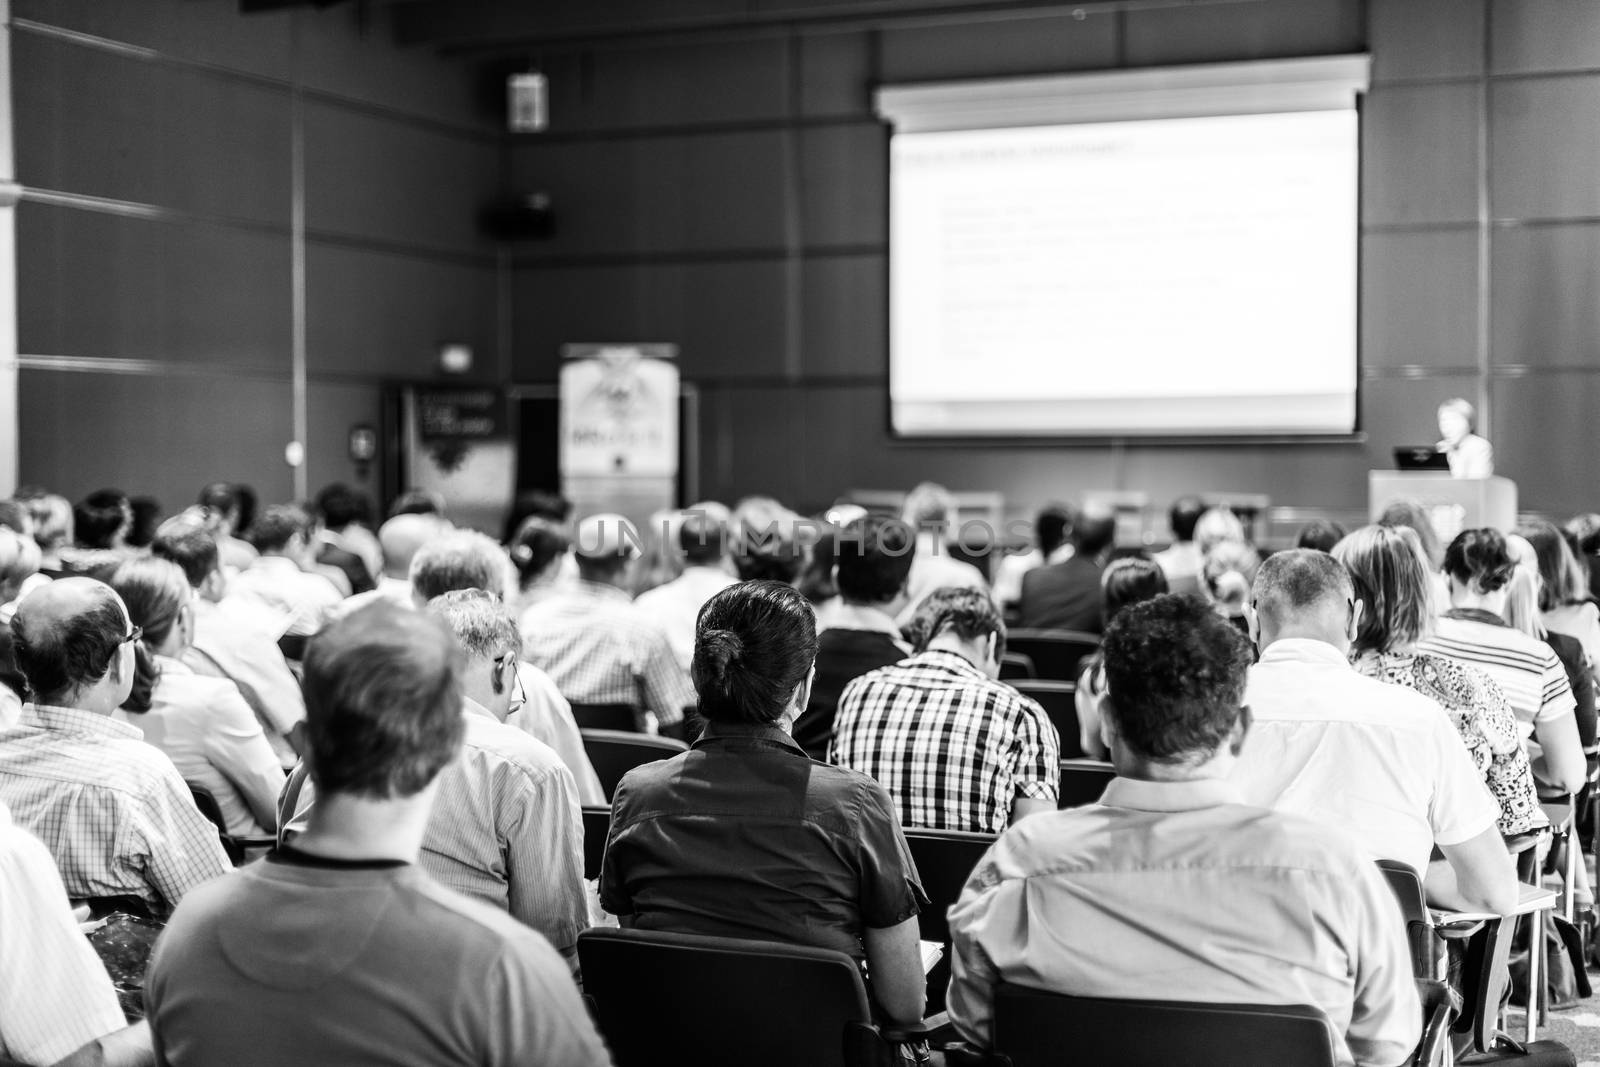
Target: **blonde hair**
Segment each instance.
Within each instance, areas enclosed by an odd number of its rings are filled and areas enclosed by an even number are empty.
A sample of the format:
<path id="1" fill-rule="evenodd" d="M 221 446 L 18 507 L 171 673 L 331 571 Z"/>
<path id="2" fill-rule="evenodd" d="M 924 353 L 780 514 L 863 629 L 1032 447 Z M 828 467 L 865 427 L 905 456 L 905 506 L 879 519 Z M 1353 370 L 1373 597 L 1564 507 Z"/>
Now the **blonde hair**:
<path id="1" fill-rule="evenodd" d="M 1201 555 L 1206 555 L 1215 547 L 1225 542 L 1247 543 L 1247 539 L 1243 525 L 1232 511 L 1224 507 L 1212 507 L 1202 514 L 1195 524 L 1194 540 Z"/>
<path id="2" fill-rule="evenodd" d="M 1507 598 L 1503 617 L 1510 626 L 1538 639 L 1543 639 L 1547 632 L 1541 616 L 1539 596 L 1542 579 L 1539 569 L 1537 554 L 1532 545 L 1522 536 L 1512 534 L 1505 538 L 1507 552 L 1515 564 L 1511 577 L 1507 585 Z"/>
<path id="3" fill-rule="evenodd" d="M 41 551 L 33 539 L 20 534 L 7 527 L 0 527 L 0 605 L 15 600 L 24 582 L 40 569 Z"/>
<path id="4" fill-rule="evenodd" d="M 1250 594 L 1261 560 L 1255 548 L 1241 540 L 1226 540 L 1214 545 L 1206 554 L 1201 573 L 1203 587 L 1214 605 L 1224 614 L 1230 617 L 1241 614 Z"/>
<path id="5" fill-rule="evenodd" d="M 1435 586 L 1430 576 L 1426 556 L 1417 532 L 1413 528 L 1370 525 L 1348 534 L 1335 545 L 1331 553 L 1350 573 L 1354 594 L 1365 605 L 1351 653 L 1405 651 L 1432 634 L 1436 612 Z"/>

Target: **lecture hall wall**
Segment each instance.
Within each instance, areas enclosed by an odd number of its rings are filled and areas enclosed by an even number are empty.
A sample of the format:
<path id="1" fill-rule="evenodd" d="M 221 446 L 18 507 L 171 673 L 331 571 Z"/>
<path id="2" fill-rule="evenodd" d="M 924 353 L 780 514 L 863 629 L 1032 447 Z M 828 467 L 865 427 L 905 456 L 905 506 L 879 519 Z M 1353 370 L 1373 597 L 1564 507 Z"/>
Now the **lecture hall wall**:
<path id="1" fill-rule="evenodd" d="M 390 44 L 379 5 L 363 30 L 356 7 L 243 17 L 232 0 L 12 0 L 18 179 L 29 189 L 18 215 L 23 478 L 77 494 L 110 482 L 180 503 L 213 476 L 253 481 L 267 499 L 287 496 L 294 305 L 291 218 L 297 181 L 303 186 L 310 486 L 355 473 L 343 456 L 348 425 L 375 419 L 383 380 L 428 380 L 441 340 L 473 343 L 485 381 L 553 382 L 560 344 L 577 340 L 672 340 L 702 398 L 699 488 L 704 497 L 770 492 L 809 509 L 849 487 L 892 488 L 932 475 L 957 489 L 1000 489 L 1016 511 L 1087 489 L 1144 488 L 1157 503 L 1191 488 L 1265 492 L 1282 505 L 1361 508 L 1367 468 L 1386 465 L 1391 444 L 1432 440 L 1435 403 L 1462 394 L 1486 407 L 1502 471 L 1520 482 L 1525 507 L 1560 512 L 1600 506 L 1589 428 L 1600 387 L 1600 4 L 1592 0 L 1291 0 L 1075 15 L 1068 4 L 1014 21 L 721 37 L 634 37 L 551 49 L 540 57 L 551 78 L 553 128 L 543 136 L 507 137 L 482 88 L 496 61 L 450 61 Z M 869 113 L 874 84 L 1366 51 L 1374 58 L 1364 122 L 1362 443 L 1165 447 L 1129 442 L 1068 447 L 923 445 L 892 441 L 886 419 L 886 134 Z M 496 248 L 473 230 L 476 209 L 502 189 L 551 193 L 559 232 L 548 241 Z M 552 25 L 650 18 L 653 3 L 547 0 L 537 11 Z M 749 9 L 744 0 L 701 0 L 701 14 Z M 825 0 L 830 12 L 871 5 Z"/>

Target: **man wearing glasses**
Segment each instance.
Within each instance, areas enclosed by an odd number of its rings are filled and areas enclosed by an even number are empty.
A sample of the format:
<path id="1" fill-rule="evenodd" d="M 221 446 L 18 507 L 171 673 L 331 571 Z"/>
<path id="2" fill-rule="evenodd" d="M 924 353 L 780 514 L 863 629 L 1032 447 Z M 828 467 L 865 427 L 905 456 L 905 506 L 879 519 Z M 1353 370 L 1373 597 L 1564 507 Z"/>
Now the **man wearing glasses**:
<path id="1" fill-rule="evenodd" d="M 57 580 L 24 598 L 11 622 L 17 660 L 34 696 L 16 725 L 0 732 L 0 798 L 20 826 L 47 843 L 71 898 L 137 897 L 153 915 L 165 914 L 192 888 L 231 869 L 214 827 L 196 811 L 189 790 L 166 755 L 143 741 L 140 730 L 109 717 L 129 696 L 134 676 L 134 644 L 141 637 L 116 592 L 99 581 L 82 577 Z"/>
<path id="2" fill-rule="evenodd" d="M 419 862 L 423 870 L 445 886 L 498 907 L 541 934 L 575 967 L 577 934 L 587 926 L 581 813 L 572 774 L 551 748 L 504 721 L 525 700 L 517 668 L 520 639 L 516 627 L 497 597 L 480 589 L 462 589 L 433 598 L 426 607 L 445 621 L 465 652 L 462 686 L 465 732 L 461 756 L 440 773 L 437 798 L 426 829 Z M 303 788 L 285 839 L 303 825 L 311 804 L 309 784 Z"/>

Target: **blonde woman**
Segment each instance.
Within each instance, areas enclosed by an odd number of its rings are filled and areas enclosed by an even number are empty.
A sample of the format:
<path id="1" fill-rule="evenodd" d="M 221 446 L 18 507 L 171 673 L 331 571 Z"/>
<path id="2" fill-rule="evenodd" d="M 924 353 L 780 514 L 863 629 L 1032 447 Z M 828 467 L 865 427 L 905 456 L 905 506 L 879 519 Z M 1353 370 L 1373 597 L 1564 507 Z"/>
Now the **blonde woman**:
<path id="1" fill-rule="evenodd" d="M 1331 553 L 1350 573 L 1356 597 L 1365 605 L 1352 648 L 1352 664 L 1364 675 L 1414 690 L 1440 703 L 1445 709 L 1500 808 L 1499 831 L 1506 835 L 1523 834 L 1548 823 L 1538 805 L 1535 783 L 1517 719 L 1501 688 L 1482 671 L 1439 656 L 1417 651 L 1417 644 L 1432 634 L 1436 616 L 1434 590 L 1419 537 L 1411 528 L 1372 525 L 1355 531 L 1336 544 Z"/>

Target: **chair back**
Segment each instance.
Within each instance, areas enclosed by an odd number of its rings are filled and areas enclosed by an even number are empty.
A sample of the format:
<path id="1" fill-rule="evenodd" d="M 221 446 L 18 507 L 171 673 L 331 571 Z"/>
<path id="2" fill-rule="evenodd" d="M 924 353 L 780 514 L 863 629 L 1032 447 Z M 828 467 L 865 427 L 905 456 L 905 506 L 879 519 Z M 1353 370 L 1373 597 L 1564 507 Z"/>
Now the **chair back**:
<path id="1" fill-rule="evenodd" d="M 956 901 L 978 862 L 996 839 L 996 835 L 960 831 L 905 828 L 904 833 L 924 889 L 932 904 L 918 914 L 921 940 L 946 943 L 950 940 L 946 912 Z"/>
<path id="2" fill-rule="evenodd" d="M 1022 679 L 1033 679 L 1037 677 L 1036 669 L 1031 657 L 1011 650 L 1003 654 L 1000 666 L 999 679 L 1005 681 L 1010 681 Z"/>
<path id="3" fill-rule="evenodd" d="M 1086 759 L 1062 759 L 1060 767 L 1060 789 L 1058 808 L 1063 809 L 1088 805 L 1098 802 L 1107 785 L 1116 775 L 1114 767 L 1109 763 Z"/>
<path id="4" fill-rule="evenodd" d="M 199 813 L 217 829 L 220 842 L 230 861 L 235 867 L 242 864 L 244 857 L 242 848 L 230 837 L 219 803 L 211 792 L 202 786 L 186 783 L 189 787 L 194 804 Z"/>
<path id="5" fill-rule="evenodd" d="M 1017 691 L 1039 703 L 1059 733 L 1061 758 L 1079 758 L 1083 756 L 1075 699 L 1077 686 L 1075 682 L 1048 680 L 1020 680 L 1010 683 Z"/>
<path id="6" fill-rule="evenodd" d="M 597 879 L 600 875 L 603 863 L 604 852 L 609 833 L 611 814 L 610 808 L 585 806 L 581 810 L 582 825 L 584 836 L 584 879 L 589 880 Z"/>
<path id="7" fill-rule="evenodd" d="M 627 772 L 637 766 L 669 758 L 686 750 L 688 745 L 675 739 L 637 733 L 607 730 L 581 729 L 581 734 L 585 751 L 608 798 L 613 795 L 616 785 Z"/>
<path id="8" fill-rule="evenodd" d="M 1281 1067 L 1335 1067 L 1339 1038 L 1320 1009 L 1304 1006 L 1280 1006 L 1124 1000 L 1069 996 L 1002 984 L 995 990 L 994 1047 L 1014 1067 L 1052 1067 L 1064 1063 L 1126 1067 Z"/>
<path id="9" fill-rule="evenodd" d="M 1027 655 L 1032 661 L 1038 678 L 1062 681 L 1075 681 L 1080 659 L 1098 650 L 1101 639 L 1095 634 L 1077 631 L 1023 628 L 1009 630 L 1006 642 L 1007 650 Z"/>
<path id="10" fill-rule="evenodd" d="M 572 703 L 571 708 L 574 719 L 580 729 L 606 730 L 629 733 L 640 733 L 640 712 L 630 704 L 588 704 Z"/>
<path id="11" fill-rule="evenodd" d="M 849 956 L 835 951 L 778 943 L 649 931 L 596 928 L 579 934 L 578 951 L 586 998 L 618 1067 L 643 1067 L 668 1061 L 704 1065 L 783 1067 L 841 1067 L 864 1060 L 850 1055 L 849 1046 L 877 1039 L 870 1027 L 870 1007 L 860 969 Z"/>
<path id="12" fill-rule="evenodd" d="M 1416 870 L 1403 862 L 1391 860 L 1378 860 L 1377 864 L 1398 902 L 1406 926 L 1407 940 L 1411 949 L 1414 977 L 1423 980 L 1434 979 L 1433 935 L 1421 878 Z"/>

